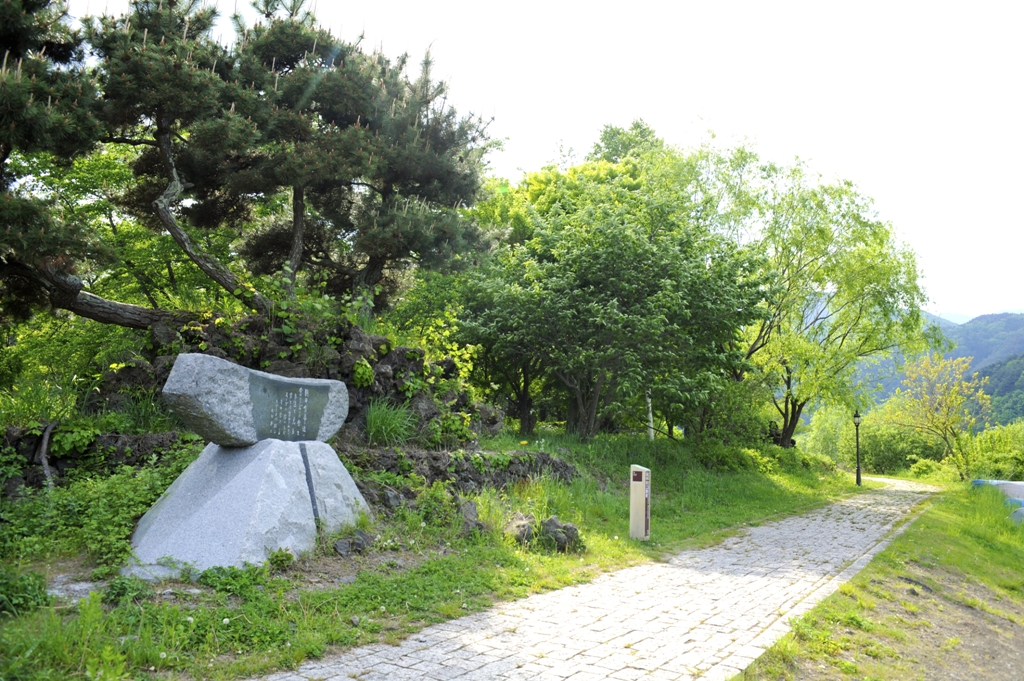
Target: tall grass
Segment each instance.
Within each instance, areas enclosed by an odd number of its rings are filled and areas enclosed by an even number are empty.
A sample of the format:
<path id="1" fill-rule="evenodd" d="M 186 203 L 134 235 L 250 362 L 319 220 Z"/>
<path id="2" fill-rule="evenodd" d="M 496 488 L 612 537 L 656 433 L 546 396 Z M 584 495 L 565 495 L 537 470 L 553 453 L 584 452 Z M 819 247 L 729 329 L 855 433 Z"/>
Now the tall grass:
<path id="1" fill-rule="evenodd" d="M 375 399 L 368 404 L 366 415 L 366 431 L 368 442 L 372 445 L 389 447 L 404 444 L 415 434 L 416 419 L 406 405 L 394 404 L 384 399 Z"/>

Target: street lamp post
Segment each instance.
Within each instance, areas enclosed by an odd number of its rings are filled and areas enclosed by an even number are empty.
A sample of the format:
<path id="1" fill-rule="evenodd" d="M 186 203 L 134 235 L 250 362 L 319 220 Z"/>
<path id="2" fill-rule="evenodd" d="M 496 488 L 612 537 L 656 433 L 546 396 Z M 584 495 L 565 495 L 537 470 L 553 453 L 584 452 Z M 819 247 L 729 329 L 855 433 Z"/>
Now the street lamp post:
<path id="1" fill-rule="evenodd" d="M 856 486 L 862 486 L 861 464 L 860 459 L 859 436 L 859 426 L 861 422 L 861 417 L 858 410 L 856 410 L 853 419 L 855 427 L 856 451 Z"/>

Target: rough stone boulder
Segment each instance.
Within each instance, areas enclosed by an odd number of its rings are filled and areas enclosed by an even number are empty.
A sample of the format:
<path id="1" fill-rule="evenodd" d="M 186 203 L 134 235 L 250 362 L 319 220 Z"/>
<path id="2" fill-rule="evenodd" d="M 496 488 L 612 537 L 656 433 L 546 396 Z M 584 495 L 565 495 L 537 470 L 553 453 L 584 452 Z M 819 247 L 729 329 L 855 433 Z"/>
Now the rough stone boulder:
<path id="1" fill-rule="evenodd" d="M 504 529 L 504 534 L 511 537 L 520 544 L 525 544 L 533 538 L 533 526 L 535 523 L 535 517 L 529 514 L 525 515 L 521 513 L 517 512 L 506 525 Z"/>
<path id="2" fill-rule="evenodd" d="M 326 441 L 341 428 L 348 413 L 348 391 L 342 382 L 322 379 L 287 378 L 249 369 L 216 357 L 200 354 L 183 354 L 178 356 L 163 389 L 163 397 L 167 405 L 201 437 L 225 447 L 246 447 L 265 439 L 292 441 Z"/>
<path id="3" fill-rule="evenodd" d="M 370 511 L 351 477 L 330 446 L 321 442 L 287 442 L 270 438 L 246 448 L 227 448 L 211 443 L 141 519 L 131 541 L 138 561 L 124 572 L 150 579 L 176 576 L 185 565 L 200 571 L 215 566 L 262 565 L 275 550 L 288 549 L 294 556 L 315 548 L 318 522 L 329 533 L 356 522 L 360 513 Z"/>
<path id="4" fill-rule="evenodd" d="M 324 442 L 344 424 L 348 406 L 346 385 L 334 380 L 288 379 L 245 368 L 208 355 L 183 354 L 178 357 L 164 388 L 164 397 L 182 420 L 199 434 L 213 441 L 167 490 L 140 521 L 131 541 L 137 560 L 121 571 L 151 580 L 174 576 L 186 567 L 198 572 L 216 566 L 262 565 L 274 552 L 284 549 L 295 555 L 314 549 L 318 528 L 333 533 L 371 511 L 334 449 Z"/>
<path id="5" fill-rule="evenodd" d="M 578 546 L 580 541 L 578 529 L 573 523 L 561 523 L 557 516 L 552 516 L 541 523 L 540 539 L 553 543 L 556 550 L 560 552 L 565 552 L 574 549 Z"/>

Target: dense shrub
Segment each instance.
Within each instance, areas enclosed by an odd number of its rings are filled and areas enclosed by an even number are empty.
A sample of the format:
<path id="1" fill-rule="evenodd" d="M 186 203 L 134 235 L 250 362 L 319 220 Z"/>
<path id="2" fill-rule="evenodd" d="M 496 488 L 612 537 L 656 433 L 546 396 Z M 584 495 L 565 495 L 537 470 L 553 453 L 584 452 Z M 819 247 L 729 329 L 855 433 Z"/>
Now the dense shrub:
<path id="1" fill-rule="evenodd" d="M 1011 480 L 1024 480 L 1024 421 L 1019 421 L 1008 425 L 991 428 L 980 433 L 975 437 L 974 445 L 977 456 L 973 473 L 977 477 Z"/>
<path id="2" fill-rule="evenodd" d="M 43 576 L 34 572 L 20 572 L 0 564 L 0 617 L 18 615 L 49 603 L 50 599 L 46 591 L 46 582 Z"/>
<path id="3" fill-rule="evenodd" d="M 920 459 L 910 466 L 909 473 L 913 476 L 919 478 L 933 477 L 943 470 L 943 465 L 930 459 Z"/>
<path id="4" fill-rule="evenodd" d="M 102 565 L 110 567 L 121 564 L 130 554 L 130 537 L 136 522 L 152 505 L 163 492 L 197 455 L 203 443 L 194 437 L 182 441 L 164 456 L 161 466 L 153 464 L 135 468 L 125 466 L 109 477 L 90 477 L 76 480 L 66 486 L 47 490 L 26 490 L 25 497 L 16 501 L 5 500 L 0 503 L 0 557 L 37 557 L 47 555 L 54 551 L 84 551 Z"/>

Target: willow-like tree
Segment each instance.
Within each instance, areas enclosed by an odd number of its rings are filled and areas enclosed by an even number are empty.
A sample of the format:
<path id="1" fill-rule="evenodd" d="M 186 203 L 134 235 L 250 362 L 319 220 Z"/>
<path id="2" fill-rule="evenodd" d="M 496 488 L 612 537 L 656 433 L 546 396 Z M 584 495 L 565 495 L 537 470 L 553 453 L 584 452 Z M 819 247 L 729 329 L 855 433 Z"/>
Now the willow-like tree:
<path id="1" fill-rule="evenodd" d="M 776 437 L 780 445 L 789 447 L 806 406 L 816 401 L 848 403 L 854 399 L 857 364 L 895 352 L 925 347 L 928 340 L 923 332 L 921 306 L 925 300 L 913 252 L 896 242 L 891 227 L 876 217 L 870 202 L 848 182 L 824 185 L 807 178 L 800 167 L 786 169 L 768 165 L 760 169 L 767 182 L 748 191 L 757 197 L 752 212 L 752 246 L 761 254 L 766 274 L 775 280 L 761 321 L 746 329 L 744 352 L 757 370 L 746 377 L 763 381 L 773 394 L 773 403 L 781 424 Z"/>

